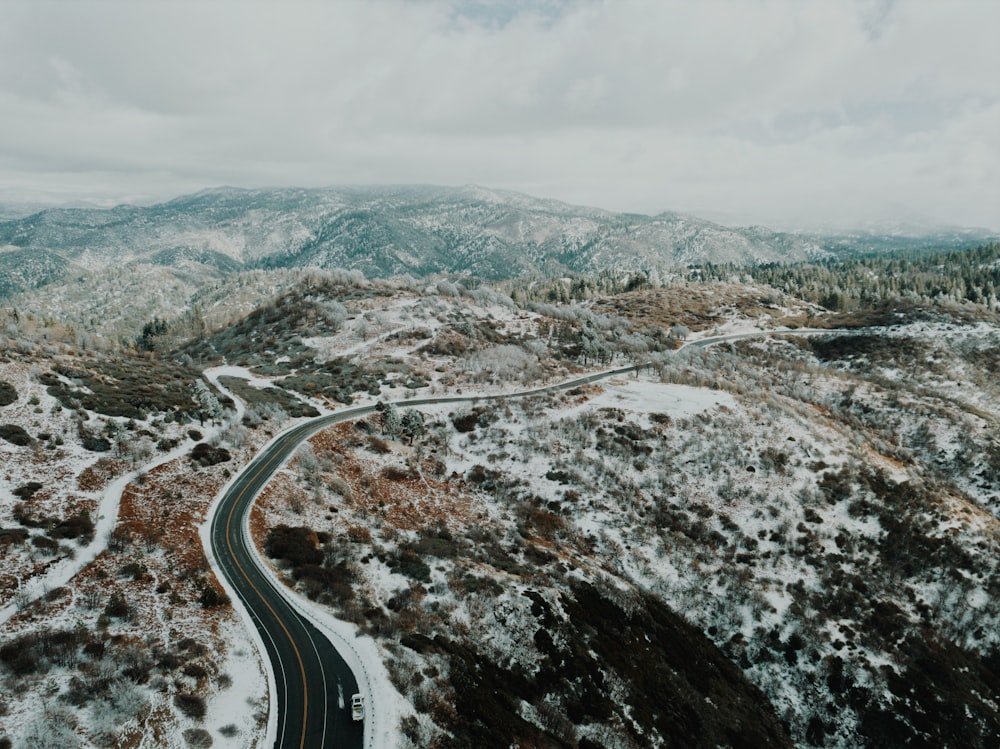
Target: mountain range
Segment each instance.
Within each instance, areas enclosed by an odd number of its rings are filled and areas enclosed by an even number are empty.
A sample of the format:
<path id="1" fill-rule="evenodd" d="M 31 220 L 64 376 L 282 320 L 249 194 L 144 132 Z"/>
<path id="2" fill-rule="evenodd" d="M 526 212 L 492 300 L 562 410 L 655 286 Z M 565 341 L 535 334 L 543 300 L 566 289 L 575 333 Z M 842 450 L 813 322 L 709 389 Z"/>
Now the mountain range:
<path id="1" fill-rule="evenodd" d="M 599 272 L 603 270 L 667 272 L 702 263 L 753 264 L 810 260 L 860 252 L 928 246 L 943 247 L 974 245 L 989 235 L 978 231 L 951 231 L 923 236 L 859 233 L 830 236 L 784 233 L 761 227 L 731 228 L 683 214 L 667 213 L 651 216 L 580 207 L 510 192 L 473 187 L 450 188 L 406 186 L 390 187 L 305 189 L 211 189 L 147 207 L 124 205 L 113 208 L 52 208 L 29 215 L 0 221 L 0 297 L 130 263 L 208 273 L 213 278 L 246 269 L 315 267 L 360 270 L 367 276 L 466 274 L 486 279 Z"/>

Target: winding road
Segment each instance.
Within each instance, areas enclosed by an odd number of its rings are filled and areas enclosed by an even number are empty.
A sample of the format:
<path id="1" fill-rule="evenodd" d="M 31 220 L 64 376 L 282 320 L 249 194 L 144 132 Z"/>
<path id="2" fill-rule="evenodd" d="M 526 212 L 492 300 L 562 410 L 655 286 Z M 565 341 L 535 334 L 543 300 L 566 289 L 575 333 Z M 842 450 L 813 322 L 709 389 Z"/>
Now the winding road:
<path id="1" fill-rule="evenodd" d="M 360 748 L 364 746 L 363 724 L 352 721 L 349 708 L 350 695 L 358 691 L 357 679 L 328 638 L 292 606 L 283 590 L 270 573 L 262 569 L 249 539 L 248 520 L 253 501 L 277 469 L 303 440 L 322 427 L 339 419 L 325 417 L 322 424 L 307 422 L 280 435 L 243 470 L 219 503 L 212 519 L 210 535 L 213 552 L 219 566 L 256 626 L 264 643 L 274 676 L 277 698 L 277 729 L 275 747 L 282 749 Z M 342 419 L 355 418 L 372 409 L 366 408 L 337 414 Z"/>
<path id="2" fill-rule="evenodd" d="M 374 412 L 374 404 L 349 408 L 309 420 L 280 434 L 242 470 L 215 507 L 210 526 L 211 549 L 220 568 L 259 631 L 273 670 L 277 699 L 277 732 L 275 747 L 282 749 L 360 749 L 365 745 L 364 725 L 350 719 L 350 696 L 359 690 L 357 679 L 329 639 L 292 604 L 292 594 L 261 563 L 251 544 L 248 519 L 254 500 L 282 464 L 306 438 L 335 423 L 359 418 Z M 639 370 L 647 365 L 638 364 L 581 376 L 556 384 L 508 394 L 429 397 L 395 401 L 393 405 L 410 407 L 435 404 L 480 402 L 533 396 L 571 388 Z M 731 340 L 786 334 L 837 334 L 838 330 L 797 330 L 740 334 L 695 340 L 681 348 L 699 348 Z"/>

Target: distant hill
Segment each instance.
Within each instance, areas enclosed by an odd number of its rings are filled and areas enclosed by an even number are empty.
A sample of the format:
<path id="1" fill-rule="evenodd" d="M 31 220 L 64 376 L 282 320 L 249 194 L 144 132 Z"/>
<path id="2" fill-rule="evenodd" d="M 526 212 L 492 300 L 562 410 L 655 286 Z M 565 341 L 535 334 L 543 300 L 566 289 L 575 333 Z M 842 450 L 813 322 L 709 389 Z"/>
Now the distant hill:
<path id="1" fill-rule="evenodd" d="M 920 238 L 865 235 L 826 237 L 775 232 L 761 227 L 731 228 L 686 215 L 666 213 L 655 216 L 616 213 L 484 188 L 381 187 L 312 189 L 211 189 L 149 207 L 48 209 L 28 216 L 0 221 L 0 295 L 9 295 L 78 273 L 135 263 L 184 268 L 189 276 L 203 270 L 212 278 L 245 269 L 315 267 L 360 270 L 367 276 L 465 274 L 491 279 L 540 274 L 592 273 L 607 269 L 630 271 L 667 271 L 705 262 L 747 264 L 800 261 L 887 247 L 920 246 Z M 970 245 L 978 238 L 970 235 L 958 239 Z"/>

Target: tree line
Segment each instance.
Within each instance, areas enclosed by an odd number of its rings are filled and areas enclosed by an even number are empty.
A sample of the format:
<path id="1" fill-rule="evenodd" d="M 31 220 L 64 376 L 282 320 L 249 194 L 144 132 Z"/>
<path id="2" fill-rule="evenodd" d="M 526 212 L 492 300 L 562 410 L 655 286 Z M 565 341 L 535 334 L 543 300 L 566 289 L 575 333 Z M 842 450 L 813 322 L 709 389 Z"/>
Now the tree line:
<path id="1" fill-rule="evenodd" d="M 1000 242 L 991 242 L 972 249 L 944 251 L 909 251 L 789 265 L 771 263 L 748 268 L 729 264 L 707 264 L 689 271 L 690 280 L 724 281 L 747 276 L 757 283 L 764 284 L 835 311 L 848 311 L 869 306 L 887 299 L 910 297 L 932 303 L 946 301 L 978 304 L 1000 312 Z"/>

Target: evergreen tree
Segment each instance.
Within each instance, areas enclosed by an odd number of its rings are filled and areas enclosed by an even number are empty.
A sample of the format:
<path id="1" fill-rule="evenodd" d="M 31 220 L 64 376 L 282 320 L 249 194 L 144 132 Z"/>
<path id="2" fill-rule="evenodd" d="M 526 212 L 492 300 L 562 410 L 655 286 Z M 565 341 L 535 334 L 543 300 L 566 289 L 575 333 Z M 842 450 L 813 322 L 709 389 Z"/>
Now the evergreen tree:
<path id="1" fill-rule="evenodd" d="M 401 431 L 408 439 L 410 444 L 424 433 L 425 427 L 423 416 L 420 412 L 414 409 L 407 409 L 403 414 L 401 420 Z"/>

